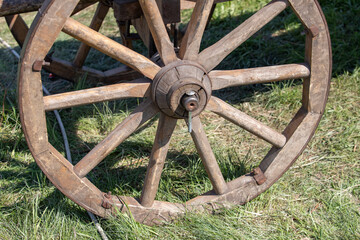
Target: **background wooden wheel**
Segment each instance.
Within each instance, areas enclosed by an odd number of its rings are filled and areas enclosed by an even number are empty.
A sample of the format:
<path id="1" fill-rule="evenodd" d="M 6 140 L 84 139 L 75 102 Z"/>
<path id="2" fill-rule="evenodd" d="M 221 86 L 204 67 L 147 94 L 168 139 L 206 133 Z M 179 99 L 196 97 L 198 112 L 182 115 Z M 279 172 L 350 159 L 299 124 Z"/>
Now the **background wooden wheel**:
<path id="1" fill-rule="evenodd" d="M 19 70 L 19 102 L 22 125 L 28 145 L 38 165 L 58 189 L 79 205 L 100 216 L 107 216 L 118 209 L 125 212 L 130 210 L 137 221 L 150 224 L 169 219 L 188 210 L 204 210 L 217 208 L 234 204 L 244 204 L 266 190 L 283 175 L 301 153 L 312 136 L 321 118 L 327 99 L 331 68 L 331 54 L 329 34 L 325 19 L 316 0 L 290 1 L 281 0 L 272 1 L 219 41 L 199 53 L 201 40 L 213 1 L 197 1 L 192 17 L 180 48 L 179 57 L 175 52 L 154 0 L 139 0 L 160 56 L 166 67 L 161 68 L 148 59 L 137 53 L 83 25 L 69 17 L 77 5 L 77 1 L 69 0 L 50 0 L 44 4 L 32 27 L 22 54 L 21 66 Z M 145 81 L 125 83 L 43 97 L 41 87 L 41 75 L 33 66 L 42 62 L 61 30 L 77 39 L 127 65 L 147 77 Z M 73 167 L 48 141 L 46 125 L 45 111 L 76 106 L 97 102 L 131 97 L 142 97 L 146 98 L 134 111 L 80 161 Z M 178 119 L 188 119 L 187 107 L 181 104 L 183 98 L 187 96 L 189 90 L 195 91 L 200 110 L 193 117 L 191 135 L 213 186 L 213 190 L 182 204 L 154 201 L 161 173 L 167 153 L 171 136 Z M 289 6 L 300 19 L 306 30 L 306 54 L 305 63 L 236 70 L 213 70 L 227 55 Z M 140 200 L 126 196 L 113 196 L 103 193 L 86 178 L 87 174 L 140 126 L 160 112 L 160 119 Z M 212 95 L 210 91 L 233 86 L 279 81 L 294 78 L 303 78 L 303 87 L 302 106 L 282 133 L 276 131 Z M 273 145 L 258 167 L 252 172 L 226 183 L 223 177 L 199 118 L 205 108 L 232 122 Z"/>
<path id="2" fill-rule="evenodd" d="M 123 66 L 105 71 L 101 71 L 90 67 L 84 66 L 85 61 L 90 51 L 90 47 L 82 42 L 72 62 L 71 62 L 52 56 L 52 52 L 48 54 L 44 60 L 48 63 L 42 67 L 47 71 L 54 74 L 59 77 L 71 81 L 76 81 L 86 75 L 86 80 L 93 83 L 112 83 L 136 79 L 142 77 L 142 75 L 127 67 Z M 5 18 L 11 32 L 20 47 L 24 46 L 25 39 L 29 29 L 27 25 L 19 13 L 14 15 L 6 15 Z M 99 31 L 108 12 L 110 7 L 102 2 L 99 2 L 89 27 L 95 31 Z M 72 13 L 74 15 L 96 3 L 96 1 L 84 1 L 79 3 Z"/>

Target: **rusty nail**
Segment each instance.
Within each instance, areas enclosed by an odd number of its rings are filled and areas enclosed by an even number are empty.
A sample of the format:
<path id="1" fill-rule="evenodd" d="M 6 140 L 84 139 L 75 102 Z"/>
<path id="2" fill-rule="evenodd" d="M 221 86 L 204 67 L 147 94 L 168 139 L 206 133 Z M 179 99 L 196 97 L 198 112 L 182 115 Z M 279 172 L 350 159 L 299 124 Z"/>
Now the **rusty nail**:
<path id="1" fill-rule="evenodd" d="M 40 72 L 42 68 L 42 66 L 49 66 L 50 64 L 50 62 L 47 62 L 43 60 L 38 60 L 34 62 L 33 67 L 33 71 Z"/>

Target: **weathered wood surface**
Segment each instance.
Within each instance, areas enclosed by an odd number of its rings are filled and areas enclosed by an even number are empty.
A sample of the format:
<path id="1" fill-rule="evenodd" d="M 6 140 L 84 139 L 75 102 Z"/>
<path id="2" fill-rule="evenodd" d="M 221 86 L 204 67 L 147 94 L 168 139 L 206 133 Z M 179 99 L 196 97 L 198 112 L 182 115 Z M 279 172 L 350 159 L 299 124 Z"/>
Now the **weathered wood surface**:
<path id="1" fill-rule="evenodd" d="M 239 46 L 245 41 L 257 32 L 285 9 L 288 5 L 288 1 L 284 0 L 273 0 L 273 1 L 257 12 L 249 18 L 239 26 L 216 43 L 202 51 L 199 55 L 197 60 L 208 72 L 214 68 L 229 54 Z"/>
<path id="2" fill-rule="evenodd" d="M 144 15 L 146 19 L 157 49 L 159 54 L 160 54 L 161 58 L 166 65 L 177 60 L 177 57 L 172 43 L 169 37 L 156 1 L 154 0 L 138 0 L 142 8 Z"/>
<path id="3" fill-rule="evenodd" d="M 164 166 L 170 142 L 171 137 L 175 128 L 178 119 L 171 118 L 164 114 L 161 114 L 151 154 L 144 182 L 142 193 L 140 199 L 140 203 L 145 207 L 150 207 L 153 205 L 158 188 L 161 176 L 162 171 Z"/>
<path id="4" fill-rule="evenodd" d="M 220 195 L 226 193 L 228 189 L 227 185 L 222 174 L 219 166 L 216 160 L 216 158 L 208 141 L 206 134 L 199 118 L 200 117 L 196 117 L 192 120 L 193 128 L 191 134 L 197 150 L 202 160 L 204 166 L 211 182 L 213 186 L 215 193 Z"/>
<path id="5" fill-rule="evenodd" d="M 195 7 L 197 0 L 181 0 L 181 9 L 190 9 Z M 230 0 L 214 0 L 214 4 L 220 3 L 223 2 L 232 1 Z"/>
<path id="6" fill-rule="evenodd" d="M 87 67 L 82 67 L 83 61 L 84 61 L 90 47 L 86 44 L 82 44 L 74 61 L 74 64 L 70 62 L 60 59 L 54 57 L 46 56 L 45 61 L 47 61 L 51 64 L 42 66 L 45 70 L 52 73 L 57 76 L 70 81 L 75 81 L 86 75 L 86 81 L 94 83 L 102 82 L 107 84 L 131 80 L 141 78 L 143 75 L 125 66 L 120 67 L 103 72 L 98 70 Z M 18 43 L 20 47 L 22 47 L 29 29 L 27 25 L 19 14 L 14 15 L 9 15 L 5 16 L 9 28 L 15 39 Z M 101 24 L 101 19 L 106 13 L 108 7 L 101 4 L 98 9 L 94 17 L 92 27 L 98 29 Z M 78 4 L 72 14 L 73 15 L 87 7 L 89 4 Z"/>
<path id="7" fill-rule="evenodd" d="M 181 21 L 181 14 L 180 9 L 181 11 L 180 4 L 180 0 L 156 0 L 157 3 L 159 7 L 159 10 L 165 24 L 176 23 L 180 23 Z"/>
<path id="8" fill-rule="evenodd" d="M 148 99 L 137 107 L 124 121 L 120 124 L 101 142 L 94 148 L 79 162 L 74 166 L 74 170 L 80 178 L 84 177 L 95 167 L 109 154 L 119 145 L 127 138 L 139 127 L 144 123 L 154 116 L 159 111 L 157 107 Z"/>
<path id="9" fill-rule="evenodd" d="M 153 79 L 160 69 L 161 68 L 148 59 L 140 54 L 103 35 L 80 23 L 75 20 L 68 18 L 62 30 L 62 31 L 94 48 L 132 68 L 138 71 L 148 78 Z"/>
<path id="10" fill-rule="evenodd" d="M 280 148 L 284 146 L 286 142 L 286 137 L 269 127 L 265 125 L 259 121 L 251 117 L 221 100 L 213 96 L 210 101 L 207 107 L 208 109 L 230 121 L 246 130 L 255 135 L 270 143 L 275 146 Z"/>
<path id="11" fill-rule="evenodd" d="M 148 224 L 158 223 L 188 211 L 208 211 L 233 204 L 243 204 L 259 195 L 271 186 L 286 172 L 303 150 L 313 135 L 323 113 L 329 89 L 331 66 L 331 55 L 329 34 L 325 19 L 316 0 L 288 0 L 291 7 L 307 29 L 305 64 L 291 64 L 261 68 L 224 71 L 219 70 L 207 73 L 199 64 L 210 70 L 230 52 L 279 13 L 288 5 L 284 0 L 274 1 L 251 17 L 223 39 L 206 50 L 190 63 L 174 59 L 170 49 L 167 35 L 163 37 L 163 28 L 159 22 L 160 11 L 153 7 L 155 2 L 142 2 L 143 7 L 147 12 L 147 17 L 166 66 L 162 68 L 154 64 L 148 59 L 69 18 L 76 7 L 77 1 L 69 0 L 49 0 L 43 7 L 45 14 L 38 16 L 34 23 L 30 37 L 26 43 L 19 69 L 19 108 L 23 130 L 30 149 L 38 165 L 55 186 L 71 199 L 86 209 L 101 216 L 106 216 L 119 210 L 123 212 L 130 211 L 137 221 Z M 171 97 L 173 92 L 180 96 L 185 96 L 183 90 L 198 90 L 205 87 L 206 96 L 212 98 L 207 106 L 210 110 L 244 128 L 274 145 L 261 162 L 257 171 L 264 175 L 261 181 L 252 173 L 246 174 L 226 183 L 220 169 L 198 116 L 193 118 L 193 130 L 191 134 L 197 150 L 203 162 L 214 189 L 183 204 L 154 201 L 171 136 L 177 120 L 167 116 L 158 102 L 149 97 L 141 104 L 101 142 L 84 157 L 80 162 L 73 166 L 48 142 L 45 111 L 54 108 L 71 107 L 88 103 L 137 96 L 149 96 L 150 79 L 136 86 L 130 83 L 92 89 L 46 97 L 42 96 L 41 77 L 40 72 L 34 71 L 33 64 L 43 60 L 63 27 L 65 32 L 89 45 L 130 66 L 151 79 L 159 79 L 168 74 L 163 85 L 170 85 L 172 89 L 164 97 Z M 94 168 L 113 150 L 145 122 L 156 115 L 160 110 L 161 116 L 142 195 L 141 202 L 131 197 L 105 195 L 84 176 Z M 283 133 L 278 133 L 222 101 L 211 96 L 211 85 L 209 75 L 215 90 L 226 87 L 292 78 L 304 78 L 303 105 Z M 197 49 L 205 18 L 195 12 L 195 16 L 199 16 L 199 29 L 194 22 L 190 31 L 184 48 L 189 49 Z M 172 81 L 171 73 L 186 85 L 182 85 Z M 152 96 L 164 90 L 152 87 Z M 224 39 L 230 40 L 230 47 L 224 45 Z M 170 107 L 180 107 L 174 101 Z M 205 84 L 210 86 L 210 91 L 206 90 Z M 207 62 L 205 56 L 212 57 Z"/>
<path id="12" fill-rule="evenodd" d="M 329 61 L 332 57 L 330 37 L 324 14 L 319 9 L 320 7 L 316 1 L 317 6 L 313 6 L 304 0 L 295 1 L 290 0 L 291 7 L 296 12 L 297 16 L 301 19 L 307 30 L 306 43 L 306 60 L 308 64 L 311 64 L 311 76 L 304 82 L 303 103 L 304 107 L 309 111 L 322 114 L 325 108 L 328 96 L 328 94 L 324 94 L 324 92 L 329 92 L 330 84 L 323 79 L 330 79 L 331 77 L 332 61 Z"/>
<path id="13" fill-rule="evenodd" d="M 6 21 L 13 36 L 21 48 L 22 48 L 23 44 L 25 41 L 26 36 L 28 32 L 28 27 L 24 20 L 23 20 L 19 14 L 14 14 L 16 15 L 11 15 L 5 16 Z"/>
<path id="14" fill-rule="evenodd" d="M 17 14 L 26 12 L 37 11 L 41 6 L 45 0 L 0 0 L 0 16 L 3 16 Z"/>
<path id="15" fill-rule="evenodd" d="M 107 101 L 123 99 L 136 97 L 140 98 L 144 97 L 149 94 L 150 80 L 145 79 L 141 81 L 135 81 L 127 83 L 112 84 L 107 86 L 92 88 L 88 89 L 69 92 L 47 96 L 44 97 L 44 103 L 45 111 L 50 111 L 60 109 L 67 108 L 100 102 Z"/>
<path id="16" fill-rule="evenodd" d="M 40 8 L 45 1 L 46 0 L 0 0 L 0 17 L 8 15 L 20 14 L 21 13 L 36 11 Z M 97 2 L 99 0 L 81 0 L 80 3 L 82 5 L 90 5 Z"/>
<path id="17" fill-rule="evenodd" d="M 100 2 L 98 5 L 94 16 L 89 27 L 95 31 L 99 31 L 100 28 L 109 10 L 109 7 L 105 5 Z M 88 56 L 90 50 L 90 46 L 86 45 L 85 43 L 81 43 L 77 53 L 73 62 L 73 65 L 78 68 L 79 68 L 83 66 L 87 56 Z"/>
<path id="18" fill-rule="evenodd" d="M 181 42 L 181 47 L 179 53 L 180 58 L 186 60 L 195 60 L 197 57 L 199 51 L 202 38 L 204 31 L 210 15 L 211 10 L 213 6 L 214 2 L 213 0 L 208 1 L 206 0 L 199 0 L 196 4 L 189 23 L 185 34 Z"/>
<path id="19" fill-rule="evenodd" d="M 310 76 L 310 70 L 309 65 L 305 64 L 286 64 L 288 65 L 283 65 L 264 67 L 252 68 L 248 69 L 230 70 L 219 70 L 213 71 L 209 74 L 212 84 L 212 89 L 215 90 L 231 87 L 245 85 L 273 82 L 292 79 L 307 78 Z"/>

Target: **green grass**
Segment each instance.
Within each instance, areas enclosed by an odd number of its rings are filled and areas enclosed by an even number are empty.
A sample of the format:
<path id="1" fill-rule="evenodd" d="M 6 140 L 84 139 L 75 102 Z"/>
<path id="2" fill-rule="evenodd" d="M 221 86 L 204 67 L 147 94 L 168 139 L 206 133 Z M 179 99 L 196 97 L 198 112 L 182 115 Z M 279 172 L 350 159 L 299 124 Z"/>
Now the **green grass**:
<path id="1" fill-rule="evenodd" d="M 333 75 L 328 103 L 323 117 L 313 139 L 291 169 L 267 191 L 246 205 L 218 211 L 214 214 L 198 214 L 188 213 L 183 217 L 161 226 L 148 227 L 135 222 L 131 217 L 120 214 L 111 219 L 99 219 L 110 239 L 360 239 L 360 156 L 359 152 L 360 132 L 360 44 L 359 25 L 360 2 L 353 0 L 319 1 L 326 15 L 332 39 L 333 61 Z M 0 239 L 101 239 L 86 212 L 64 196 L 49 182 L 33 160 L 22 134 L 16 101 L 16 83 L 17 60 L 1 45 L 0 50 L 0 125 Z M 303 29 L 297 19 L 287 10 L 225 59 L 218 68 L 223 69 L 245 68 L 303 61 L 304 38 Z M 156 130 L 158 118 L 154 118 L 117 148 L 97 167 L 88 176 L 103 191 L 111 190 L 115 194 L 139 197 Z M 263 84 L 226 89 L 214 93 L 236 107 L 278 130 L 282 131 L 301 104 L 302 87 L 299 81 L 288 81 L 275 84 Z M 188 200 L 212 188 L 183 121 L 179 121 L 172 139 L 168 156 L 157 196 L 158 200 L 181 202 Z M 259 163 L 270 146 L 241 129 L 211 113 L 205 112 L 201 118 L 224 177 L 228 181 L 248 172 Z M 74 162 L 78 161 L 103 138 L 139 104 L 140 98 L 79 107 L 60 111 L 68 133 Z M 203 40 L 202 48 L 214 43 L 267 2 L 262 0 L 246 0 L 219 4 Z M 75 54 L 79 43 L 62 33 L 53 48 L 55 56 L 70 60 Z M 117 62 L 92 49 L 86 64 L 96 69 L 105 70 L 118 66 Z M 49 140 L 60 152 L 65 153 L 58 125 L 52 113 L 47 113 Z M 51 81 L 45 80 L 45 85 L 53 92 L 90 87 L 84 79 L 75 85 L 61 80 Z M 116 40 L 120 39 L 115 21 L 111 12 L 100 32 Z M 15 43 L 2 18 L 0 19 L 0 36 L 18 50 Z M 86 24 L 90 21 L 94 7 L 78 15 L 76 19 Z M 145 53 L 141 43 L 136 43 L 135 48 L 139 51 Z M 27 14 L 25 18 L 28 23 L 32 21 L 34 14 Z M 189 19 L 191 10 L 183 13 L 183 20 Z"/>

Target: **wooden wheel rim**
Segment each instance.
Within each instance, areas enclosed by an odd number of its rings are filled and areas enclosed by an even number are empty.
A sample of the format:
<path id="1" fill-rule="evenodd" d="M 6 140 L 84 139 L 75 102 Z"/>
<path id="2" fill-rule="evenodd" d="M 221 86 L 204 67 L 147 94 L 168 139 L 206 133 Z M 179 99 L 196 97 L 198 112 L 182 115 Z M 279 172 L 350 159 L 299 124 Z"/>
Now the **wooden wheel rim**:
<path id="1" fill-rule="evenodd" d="M 136 220 L 143 223 L 150 224 L 169 219 L 187 210 L 198 210 L 221 207 L 230 204 L 243 204 L 254 198 L 267 189 L 283 175 L 301 153 L 314 133 L 323 113 L 328 96 L 331 67 L 331 54 L 329 33 L 326 22 L 317 0 L 287 1 L 275 1 L 271 2 L 289 4 L 308 31 L 307 36 L 307 52 L 306 57 L 312 73 L 304 82 L 303 105 L 283 133 L 286 138 L 286 144 L 281 148 L 273 147 L 262 161 L 259 167 L 266 180 L 260 183 L 253 174 L 244 175 L 226 184 L 226 191 L 216 194 L 215 192 L 197 197 L 184 204 L 178 204 L 156 201 L 150 206 L 145 207 L 132 197 L 106 196 L 85 177 L 79 177 L 74 168 L 48 141 L 47 134 L 44 102 L 42 92 L 40 72 L 33 71 L 34 62 L 44 59 L 67 20 L 76 6 L 78 1 L 68 0 L 47 0 L 40 10 L 28 34 L 22 54 L 18 76 L 20 116 L 24 133 L 30 150 L 38 165 L 56 187 L 76 203 L 88 210 L 100 216 L 107 216 L 118 209 L 125 212 L 130 210 Z M 146 101 L 147 106 L 153 107 L 152 102 Z M 152 79 L 157 72 L 150 73 Z M 50 16 L 57 16 L 56 20 Z M 212 108 L 216 113 L 216 106 Z M 157 112 L 154 107 L 154 114 Z"/>

